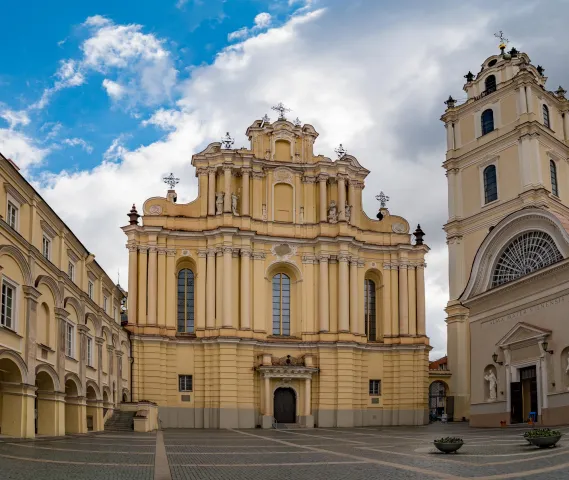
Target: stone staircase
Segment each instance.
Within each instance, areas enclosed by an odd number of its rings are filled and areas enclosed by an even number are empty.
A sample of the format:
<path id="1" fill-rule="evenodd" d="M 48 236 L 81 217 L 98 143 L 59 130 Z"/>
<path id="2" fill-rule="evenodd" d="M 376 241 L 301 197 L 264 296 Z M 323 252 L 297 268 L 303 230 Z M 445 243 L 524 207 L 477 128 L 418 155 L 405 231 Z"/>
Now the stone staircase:
<path id="1" fill-rule="evenodd" d="M 105 431 L 119 432 L 124 431 L 133 431 L 134 423 L 134 417 L 137 412 L 127 412 L 116 410 L 113 414 L 107 421 L 104 428 Z"/>

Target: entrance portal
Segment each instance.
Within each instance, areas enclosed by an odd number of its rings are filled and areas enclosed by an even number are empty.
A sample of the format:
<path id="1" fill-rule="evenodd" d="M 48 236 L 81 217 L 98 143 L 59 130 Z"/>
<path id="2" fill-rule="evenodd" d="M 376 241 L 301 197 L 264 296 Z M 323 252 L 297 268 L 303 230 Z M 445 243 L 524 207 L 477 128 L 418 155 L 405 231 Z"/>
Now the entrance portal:
<path id="1" fill-rule="evenodd" d="M 527 421 L 532 413 L 537 417 L 538 406 L 537 397 L 537 389 L 536 366 L 524 368 L 519 370 L 520 378 L 520 382 L 512 382 L 510 390 L 511 394 L 511 423 L 519 423 Z"/>
<path id="2" fill-rule="evenodd" d="M 296 396 L 294 390 L 290 388 L 277 388 L 274 394 L 274 416 L 277 423 L 296 423 Z"/>

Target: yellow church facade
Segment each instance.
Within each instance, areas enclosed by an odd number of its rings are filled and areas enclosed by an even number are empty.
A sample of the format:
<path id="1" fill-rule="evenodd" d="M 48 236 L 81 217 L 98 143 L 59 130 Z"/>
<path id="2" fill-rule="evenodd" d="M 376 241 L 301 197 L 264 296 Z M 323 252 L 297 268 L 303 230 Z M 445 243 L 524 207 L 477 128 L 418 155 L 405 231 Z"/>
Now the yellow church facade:
<path id="1" fill-rule="evenodd" d="M 199 183 L 198 198 L 189 204 L 178 204 L 174 177 L 166 197 L 151 197 L 144 203 L 141 222 L 134 206 L 130 213 L 130 224 L 124 227 L 129 255 L 129 318 L 133 355 L 133 399 L 157 402 L 162 427 L 215 428 L 269 428 L 276 423 L 290 423 L 313 427 L 344 427 L 374 425 L 420 425 L 428 422 L 428 340 L 425 329 L 424 258 L 428 248 L 422 241 L 423 232 L 418 227 L 413 245 L 408 221 L 389 212 L 384 201 L 377 220 L 367 217 L 362 208 L 362 191 L 368 171 L 340 148 L 336 161 L 312 152 L 318 134 L 311 125 L 286 120 L 282 109 L 278 120 L 271 123 L 267 116 L 247 128 L 250 148 L 234 149 L 229 135 L 192 157 Z"/>

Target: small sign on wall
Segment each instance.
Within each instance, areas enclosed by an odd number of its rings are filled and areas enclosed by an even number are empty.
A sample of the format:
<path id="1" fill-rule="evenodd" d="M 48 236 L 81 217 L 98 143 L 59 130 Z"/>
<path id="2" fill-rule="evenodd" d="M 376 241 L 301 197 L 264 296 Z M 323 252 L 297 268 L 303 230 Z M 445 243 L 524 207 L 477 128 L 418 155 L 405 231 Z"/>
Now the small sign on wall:
<path id="1" fill-rule="evenodd" d="M 378 404 L 380 403 L 380 399 L 378 398 L 372 398 L 371 401 L 372 404 Z"/>
<path id="2" fill-rule="evenodd" d="M 191 400 L 191 396 L 189 395 L 182 395 L 181 398 L 182 402 L 190 402 Z"/>

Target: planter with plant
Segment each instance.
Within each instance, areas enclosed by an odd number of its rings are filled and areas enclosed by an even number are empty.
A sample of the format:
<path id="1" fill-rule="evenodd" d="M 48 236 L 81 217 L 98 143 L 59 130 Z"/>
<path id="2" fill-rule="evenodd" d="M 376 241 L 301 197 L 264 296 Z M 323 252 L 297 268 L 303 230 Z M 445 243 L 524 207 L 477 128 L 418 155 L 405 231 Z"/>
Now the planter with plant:
<path id="1" fill-rule="evenodd" d="M 460 449 L 464 443 L 462 439 L 457 437 L 445 437 L 438 439 L 434 440 L 434 444 L 436 448 L 440 451 L 444 453 L 454 453 Z"/>
<path id="2" fill-rule="evenodd" d="M 562 436 L 561 432 L 557 430 L 552 430 L 548 428 L 541 428 L 539 429 L 533 429 L 528 431 L 524 433 L 524 438 L 530 443 L 540 448 L 546 448 L 550 447 L 555 446 Z"/>

